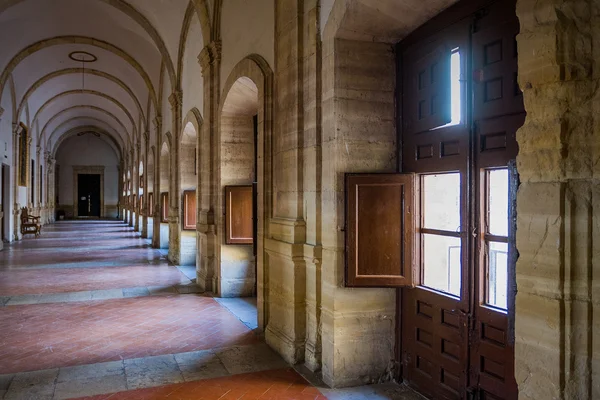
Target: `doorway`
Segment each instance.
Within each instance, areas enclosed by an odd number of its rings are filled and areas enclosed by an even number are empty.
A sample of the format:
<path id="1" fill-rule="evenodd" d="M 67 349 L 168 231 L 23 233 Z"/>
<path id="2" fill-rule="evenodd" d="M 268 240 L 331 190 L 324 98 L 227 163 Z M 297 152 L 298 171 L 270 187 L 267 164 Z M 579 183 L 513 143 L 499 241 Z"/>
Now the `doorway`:
<path id="1" fill-rule="evenodd" d="M 101 178 L 100 174 L 78 174 L 77 178 L 78 180 L 78 217 L 101 217 L 100 191 L 101 185 Z"/>
<path id="2" fill-rule="evenodd" d="M 2 185 L 0 193 L 0 210 L 3 214 L 2 225 L 0 228 L 2 241 L 8 240 L 9 234 L 9 225 L 10 223 L 9 212 L 10 197 L 9 199 L 10 187 L 10 166 L 2 163 Z"/>
<path id="3" fill-rule="evenodd" d="M 411 386 L 430 398 L 449 399 L 485 398 L 517 399 L 517 387 L 514 374 L 514 285 L 516 254 L 511 214 L 518 177 L 513 169 L 517 151 L 516 132 L 525 120 L 523 97 L 517 82 L 517 35 L 519 31 L 515 1 L 490 1 L 483 9 L 480 2 L 461 2 L 412 34 L 397 46 L 402 71 L 398 81 L 403 97 L 400 139 L 402 143 L 402 171 L 415 173 L 418 192 L 416 203 L 421 213 L 418 223 L 416 268 L 419 279 L 415 288 L 401 290 L 399 344 L 403 378 Z"/>

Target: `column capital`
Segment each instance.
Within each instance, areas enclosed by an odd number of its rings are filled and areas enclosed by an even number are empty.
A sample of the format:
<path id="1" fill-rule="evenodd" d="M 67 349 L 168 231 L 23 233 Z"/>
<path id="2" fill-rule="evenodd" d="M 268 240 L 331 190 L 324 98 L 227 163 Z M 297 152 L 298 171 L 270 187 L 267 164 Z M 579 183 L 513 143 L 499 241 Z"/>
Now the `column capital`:
<path id="1" fill-rule="evenodd" d="M 203 76 L 207 73 L 210 66 L 215 64 L 215 62 L 220 61 L 221 57 L 222 44 L 221 41 L 213 41 L 204 47 L 198 56 L 198 61 L 201 67 Z"/>
<path id="2" fill-rule="evenodd" d="M 155 128 L 155 129 L 160 130 L 162 123 L 162 117 L 159 115 L 155 117 L 153 121 Z"/>
<path id="3" fill-rule="evenodd" d="M 12 124 L 13 132 L 15 135 L 19 135 L 21 134 L 23 130 L 23 126 L 21 124 L 17 123 L 14 123 Z"/>
<path id="4" fill-rule="evenodd" d="M 173 109 L 177 109 L 176 108 L 181 106 L 182 105 L 183 95 L 182 91 L 178 90 L 175 90 L 169 97 L 169 102 L 172 108 Z"/>

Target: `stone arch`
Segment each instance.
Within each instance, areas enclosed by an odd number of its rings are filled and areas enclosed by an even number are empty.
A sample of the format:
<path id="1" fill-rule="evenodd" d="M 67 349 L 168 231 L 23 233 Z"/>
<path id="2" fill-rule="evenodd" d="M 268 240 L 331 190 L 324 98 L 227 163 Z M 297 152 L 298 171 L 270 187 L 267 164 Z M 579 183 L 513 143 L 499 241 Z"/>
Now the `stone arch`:
<path id="1" fill-rule="evenodd" d="M 81 133 L 86 132 L 92 131 L 97 133 L 101 135 L 101 139 L 106 137 L 109 140 L 105 140 L 113 149 L 118 156 L 119 161 L 123 160 L 123 153 L 121 145 L 114 136 L 104 129 L 96 126 L 90 125 L 76 127 L 70 130 L 61 135 L 50 151 L 53 157 L 56 157 L 56 153 L 58 149 L 63 142 L 69 138 Z"/>
<path id="2" fill-rule="evenodd" d="M 118 78 L 113 75 L 106 73 L 106 72 L 93 69 L 71 68 L 55 71 L 44 76 L 34 83 L 25 93 L 19 105 L 17 115 L 21 115 L 24 107 L 27 103 L 30 96 L 40 87 L 45 83 L 53 79 L 64 75 L 73 74 L 81 74 L 84 70 L 86 74 L 102 77 L 115 83 L 128 93 L 136 105 L 140 114 L 144 117 L 145 114 L 138 99 L 128 85 Z M 36 114 L 39 114 L 39 110 Z M 34 122 L 36 119 L 34 116 Z"/>
<path id="3" fill-rule="evenodd" d="M 273 73 L 267 62 L 261 56 L 253 54 L 240 61 L 233 69 L 224 86 L 218 111 L 215 157 L 216 162 L 215 171 L 221 171 L 228 158 L 224 152 L 228 150 L 229 145 L 227 141 L 232 135 L 231 124 L 238 115 L 246 131 L 245 137 L 248 138 L 248 128 L 253 136 L 256 129 L 256 159 L 254 173 L 257 183 L 257 219 L 258 223 L 257 242 L 257 256 L 251 260 L 256 263 L 257 276 L 245 281 L 246 290 L 256 279 L 258 310 L 258 327 L 265 330 L 268 320 L 268 265 L 265 253 L 264 238 L 269 237 L 267 220 L 271 217 L 272 202 L 271 195 L 272 191 L 271 160 Z M 218 233 L 224 229 L 223 207 L 224 185 L 246 183 L 250 177 L 224 177 L 222 173 L 216 175 L 216 206 L 215 219 Z M 219 287 L 212 289 L 222 295 L 227 288 L 226 278 L 223 274 L 223 267 L 228 261 L 227 247 L 224 243 L 224 234 L 218 234 L 216 238 L 215 254 L 217 271 L 215 273 Z M 254 124 L 252 114 L 256 113 L 256 127 L 247 125 Z M 254 136 L 251 142 L 252 150 L 254 154 Z M 252 250 L 247 248 L 246 255 L 252 254 Z M 247 139 L 245 147 L 249 148 Z"/>
<path id="4" fill-rule="evenodd" d="M 119 119 L 113 114 L 101 108 L 89 105 L 76 105 L 78 106 L 73 106 L 62 110 L 49 119 L 40 132 L 40 136 L 42 139 L 47 128 L 50 123 L 61 115 L 69 111 L 77 109 L 89 109 L 101 112 L 101 113 L 105 114 L 115 121 L 123 130 L 126 134 L 127 132 L 125 127 Z M 128 144 L 132 144 L 129 135 L 127 135 L 128 140 Z M 65 120 L 59 127 L 65 123 Z"/>
<path id="5" fill-rule="evenodd" d="M 0 96 L 8 78 L 12 72 L 24 59 L 33 54 L 48 47 L 65 44 L 83 44 L 97 47 L 111 52 L 120 57 L 132 66 L 142 78 L 146 84 L 155 105 L 158 106 L 158 99 L 152 82 L 148 74 L 144 69 L 133 57 L 123 50 L 116 46 L 101 40 L 83 36 L 71 36 L 61 36 L 42 40 L 32 44 L 22 50 L 10 60 L 0 76 Z"/>
<path id="6" fill-rule="evenodd" d="M 128 118 L 130 122 L 134 128 L 134 133 L 138 127 L 137 127 L 132 116 L 127 108 L 121 103 L 116 99 L 102 92 L 86 89 L 83 90 L 80 89 L 76 90 L 71 90 L 59 93 L 46 101 L 38 110 L 34 116 L 33 123 L 35 124 L 39 115 L 53 102 L 58 99 L 71 95 L 82 94 L 88 94 L 94 96 L 100 97 L 107 100 L 111 102 L 121 109 Z M 43 130 L 42 130 L 39 133 L 38 141 L 41 137 Z"/>
<path id="7" fill-rule="evenodd" d="M 51 140 L 55 137 L 55 133 L 57 133 L 62 127 L 68 123 L 72 122 L 79 119 L 88 119 L 100 123 L 108 125 L 112 129 L 114 128 L 104 121 L 94 117 L 88 116 L 78 116 L 69 119 L 65 121 L 51 132 L 47 139 L 45 143 L 47 149 L 51 147 Z M 117 142 L 120 149 L 124 148 L 125 143 L 119 135 L 115 136 L 111 135 L 116 144 Z M 99 126 L 93 125 L 101 130 L 103 128 L 97 127 Z M 61 139 L 58 137 L 57 141 Z M 121 153 L 124 154 L 122 150 L 121 149 Z M 108 132 L 104 129 L 102 130 Z"/>
<path id="8" fill-rule="evenodd" d="M 173 63 L 166 47 L 159 33 L 143 14 L 126 2 L 122 0 L 98 0 L 106 3 L 122 12 L 128 16 L 141 26 L 151 38 L 160 54 L 166 66 L 172 85 L 176 82 L 176 77 Z M 26 0 L 10 0 L 5 2 L 0 8 L 0 13 L 4 12 L 7 9 Z M 200 0 L 198 6 L 205 1 Z"/>
<path id="9" fill-rule="evenodd" d="M 178 150 L 179 158 L 178 164 L 176 169 L 179 176 L 179 193 L 177 193 L 178 203 L 182 205 L 179 210 L 179 218 L 181 222 L 177 234 L 180 234 L 179 265 L 197 265 L 197 239 L 196 230 L 198 203 L 197 201 L 198 197 L 198 155 L 197 153 L 198 139 L 202 126 L 202 117 L 197 109 L 193 108 L 187 114 L 182 124 L 182 131 L 179 136 Z M 186 208 L 191 208 L 194 210 L 188 210 L 186 214 Z"/>
<path id="10" fill-rule="evenodd" d="M 190 1 L 187 8 L 185 13 L 181 31 L 180 35 L 179 44 L 177 66 L 177 88 L 181 90 L 181 86 L 183 74 L 183 65 L 185 53 L 185 46 L 189 32 L 190 27 L 193 16 L 195 10 L 194 5 Z"/>

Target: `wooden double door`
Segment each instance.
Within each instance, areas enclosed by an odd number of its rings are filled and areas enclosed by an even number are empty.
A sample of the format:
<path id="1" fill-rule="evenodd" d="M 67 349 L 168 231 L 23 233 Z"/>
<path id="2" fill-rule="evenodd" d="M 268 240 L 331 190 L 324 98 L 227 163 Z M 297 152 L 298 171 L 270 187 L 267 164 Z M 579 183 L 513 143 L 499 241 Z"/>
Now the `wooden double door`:
<path id="1" fill-rule="evenodd" d="M 418 391 L 433 399 L 517 399 L 518 393 L 514 373 L 514 313 L 516 249 L 515 244 L 515 199 L 518 177 L 513 166 L 518 150 L 515 133 L 523 123 L 525 116 L 522 95 L 517 83 L 517 36 L 519 29 L 514 0 L 461 2 L 423 27 L 397 46 L 399 59 L 400 113 L 402 171 L 415 173 L 418 196 L 415 201 L 420 212 L 415 240 L 416 283 L 414 289 L 399 289 L 399 361 L 402 366 L 402 379 Z"/>

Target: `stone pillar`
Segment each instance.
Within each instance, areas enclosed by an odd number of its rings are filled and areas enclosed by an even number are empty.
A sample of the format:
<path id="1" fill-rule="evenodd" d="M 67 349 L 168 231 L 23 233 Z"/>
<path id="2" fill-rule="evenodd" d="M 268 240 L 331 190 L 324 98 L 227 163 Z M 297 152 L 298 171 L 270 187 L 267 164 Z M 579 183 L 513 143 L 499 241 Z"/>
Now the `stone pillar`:
<path id="1" fill-rule="evenodd" d="M 41 202 L 41 194 L 39 190 L 40 186 L 39 182 L 42 181 L 42 177 L 39 173 L 39 167 L 41 164 L 41 146 L 38 144 L 36 148 L 36 162 L 35 167 L 36 171 L 31 172 L 36 178 L 32 184 L 34 187 L 34 192 L 37 198 L 32 199 L 33 213 L 35 215 L 40 216 L 40 220 L 43 222 L 44 218 L 42 213 Z"/>
<path id="2" fill-rule="evenodd" d="M 214 183 L 213 154 L 211 150 L 215 149 L 214 137 L 216 137 L 217 116 L 219 103 L 219 91 L 220 83 L 218 79 L 219 74 L 218 67 L 220 63 L 220 43 L 214 42 L 207 45 L 198 56 L 198 60 L 203 77 L 204 103 L 204 122 L 197 136 L 198 172 L 197 194 L 198 204 L 197 229 L 197 284 L 203 291 L 216 291 L 218 286 L 215 280 L 215 253 L 216 233 L 214 213 L 214 202 L 215 196 Z"/>
<path id="3" fill-rule="evenodd" d="M 13 240 L 17 241 L 20 240 L 20 205 L 18 201 L 19 193 L 18 189 L 19 169 L 19 139 L 24 129 L 17 123 L 13 123 L 13 180 L 14 178 L 13 187 L 13 217 L 14 221 L 13 228 Z"/>
<path id="4" fill-rule="evenodd" d="M 294 364 L 304 361 L 305 353 L 306 323 L 306 267 L 304 255 L 304 246 L 306 239 L 306 227 L 303 217 L 303 170 L 304 122 L 304 67 L 303 63 L 304 25 L 304 0 L 275 0 L 275 89 L 273 151 L 273 208 L 268 230 L 270 237 L 265 238 L 265 249 L 267 253 L 269 290 L 268 320 L 265 335 L 266 342 L 278 351 L 287 362 Z"/>
<path id="5" fill-rule="evenodd" d="M 134 208 L 133 203 L 131 197 L 135 192 L 136 194 L 135 187 L 135 175 L 133 166 L 135 162 L 135 157 L 134 150 L 133 147 L 130 151 L 129 163 L 129 167 L 128 169 L 130 177 L 131 183 L 131 189 L 129 194 L 128 219 L 128 225 L 133 228 L 134 224 L 134 218 L 133 214 L 134 212 Z"/>
<path id="6" fill-rule="evenodd" d="M 322 97 L 321 88 L 321 50 L 319 9 L 317 0 L 304 0 L 303 51 L 304 84 L 303 97 L 304 109 L 303 178 L 306 230 L 306 243 L 304 247 L 304 261 L 306 265 L 306 333 L 305 364 L 312 371 L 320 370 L 321 365 L 321 249 L 321 181 L 322 170 L 321 125 L 321 101 Z"/>
<path id="7" fill-rule="evenodd" d="M 150 147 L 149 142 L 149 131 L 145 131 L 144 134 L 145 141 L 144 142 L 144 158 L 145 162 L 144 167 L 143 181 L 144 193 L 144 204 L 142 209 L 141 207 L 142 219 L 141 238 L 148 238 L 148 217 L 149 203 L 148 178 L 148 159 Z"/>
<path id="8" fill-rule="evenodd" d="M 519 0 L 516 6 L 521 28 L 518 36 L 519 84 L 523 91 L 527 115 L 526 122 L 517 135 L 520 150 L 517 161 L 521 182 L 518 194 L 517 215 L 517 245 L 519 257 L 516 269 L 517 283 L 515 334 L 516 375 L 520 399 L 600 399 L 600 307 L 600 275 L 598 271 L 600 256 L 600 108 L 600 3 L 590 0 Z"/>
<path id="9" fill-rule="evenodd" d="M 139 199 L 140 193 L 140 183 L 139 185 L 140 177 L 139 168 L 140 162 L 141 144 L 139 140 L 138 140 L 135 147 L 135 159 L 134 157 L 135 168 L 132 170 L 136 173 L 132 175 L 133 185 L 133 191 L 136 198 L 135 206 L 133 207 L 135 214 L 134 229 L 137 233 L 140 229 L 140 217 L 141 207 Z"/>
<path id="10" fill-rule="evenodd" d="M 157 141 L 156 139 L 157 147 L 154 157 L 154 178 L 153 187 L 154 199 L 153 228 L 152 247 L 157 249 L 160 248 L 160 196 L 161 192 L 160 181 L 160 160 L 162 137 L 162 118 L 158 115 L 153 121 L 155 128 Z"/>
<path id="11" fill-rule="evenodd" d="M 180 219 L 180 202 L 181 196 L 179 166 L 180 140 L 181 135 L 182 111 L 182 91 L 175 91 L 169 96 L 169 101 L 171 106 L 172 122 L 172 140 L 170 152 L 170 168 L 169 175 L 170 177 L 169 200 L 170 205 L 169 210 L 169 253 L 168 258 L 174 265 L 179 265 L 180 261 L 181 234 Z"/>

